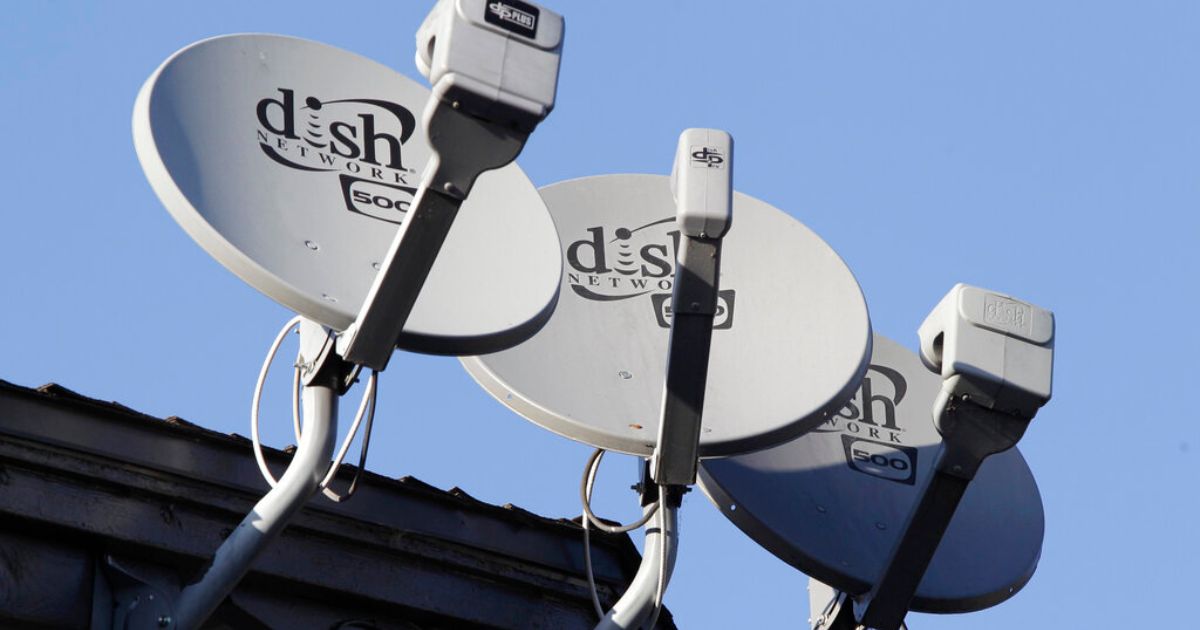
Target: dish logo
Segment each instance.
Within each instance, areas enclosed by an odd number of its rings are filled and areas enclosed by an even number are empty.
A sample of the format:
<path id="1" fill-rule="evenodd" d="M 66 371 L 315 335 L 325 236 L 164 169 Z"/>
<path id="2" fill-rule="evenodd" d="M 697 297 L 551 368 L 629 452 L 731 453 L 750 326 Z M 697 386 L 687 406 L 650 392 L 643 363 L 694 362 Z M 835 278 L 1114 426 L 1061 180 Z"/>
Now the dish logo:
<path id="1" fill-rule="evenodd" d="M 413 200 L 417 189 L 378 182 L 342 174 L 340 180 L 342 185 L 343 197 L 348 209 L 354 212 L 392 223 L 401 223 Z"/>
<path id="2" fill-rule="evenodd" d="M 671 316 L 670 301 L 681 235 L 672 216 L 636 227 L 594 226 L 583 231 L 587 234 L 571 242 L 566 247 L 565 258 L 567 269 L 565 280 L 573 292 L 583 299 L 599 302 L 620 301 L 650 295 L 649 303 L 660 326 L 669 329 Z M 714 322 L 714 329 L 727 329 L 733 326 L 733 306 L 735 294 L 734 290 L 720 290 L 718 300 L 718 312 Z"/>
<path id="3" fill-rule="evenodd" d="M 1032 328 L 1032 317 L 1029 306 L 1022 303 L 1004 299 L 998 296 L 987 294 L 985 298 L 985 304 L 984 319 L 985 323 L 1007 330 L 1029 334 Z"/>
<path id="4" fill-rule="evenodd" d="M 718 149 L 702 146 L 691 146 L 691 160 L 693 167 L 722 169 L 724 168 L 725 156 Z"/>
<path id="5" fill-rule="evenodd" d="M 898 425 L 898 408 L 908 392 L 907 381 L 899 371 L 882 365 L 871 364 L 855 395 L 847 401 L 840 411 L 813 431 L 819 432 L 858 435 L 868 438 L 882 440 L 894 444 L 900 444 L 904 429 Z"/>
<path id="6" fill-rule="evenodd" d="M 732 327 L 735 292 L 731 290 L 720 290 L 718 294 L 717 306 L 713 324 L 713 330 L 728 329 Z M 672 293 L 653 294 L 651 298 L 659 325 L 664 328 L 669 328 L 672 315 Z"/>
<path id="7" fill-rule="evenodd" d="M 843 433 L 842 440 L 848 464 L 852 469 L 865 474 L 909 485 L 915 485 L 918 450 L 914 448 L 905 446 L 897 446 L 857 437 Z"/>
<path id="8" fill-rule="evenodd" d="M 496 0 L 487 3 L 484 17 L 485 21 L 508 31 L 530 38 L 536 38 L 537 23 L 540 13 L 539 8 L 517 0 L 509 0 L 503 1 Z"/>
<path id="9" fill-rule="evenodd" d="M 409 179 L 415 171 L 406 165 L 405 146 L 417 127 L 413 113 L 399 104 L 378 99 L 358 98 L 325 100 L 308 95 L 301 106 L 293 89 L 277 88 L 276 93 L 259 100 L 254 111 L 257 124 L 256 139 L 264 155 L 279 165 L 295 170 L 317 174 L 338 172 L 343 197 L 348 211 L 395 223 L 400 222 L 417 188 Z"/>

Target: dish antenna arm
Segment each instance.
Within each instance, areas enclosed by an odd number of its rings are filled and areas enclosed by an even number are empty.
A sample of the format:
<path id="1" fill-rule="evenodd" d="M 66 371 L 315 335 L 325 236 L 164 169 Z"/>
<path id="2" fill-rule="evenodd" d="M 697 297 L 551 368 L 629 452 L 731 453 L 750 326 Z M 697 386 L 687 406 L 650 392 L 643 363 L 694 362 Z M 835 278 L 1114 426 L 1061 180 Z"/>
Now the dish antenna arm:
<path id="1" fill-rule="evenodd" d="M 671 176 L 672 192 L 677 205 L 676 221 L 682 236 L 674 278 L 671 305 L 671 323 L 665 384 L 657 443 L 651 461 L 651 477 L 660 486 L 686 486 L 695 484 L 713 324 L 717 313 L 721 246 L 732 221 L 732 138 L 725 130 L 692 128 L 685 130 L 679 138 Z"/>
<path id="2" fill-rule="evenodd" d="M 440 99 L 436 88 L 426 108 L 423 120 L 434 154 L 427 166 L 412 205 L 396 235 L 355 321 L 338 339 L 338 351 L 347 361 L 382 371 L 386 367 L 404 327 L 462 204 L 480 174 L 506 165 L 514 160 L 523 148 L 529 134 L 508 126 L 474 117 L 462 111 L 458 103 Z"/>
<path id="3" fill-rule="evenodd" d="M 458 0 L 440 0 L 425 18 L 416 35 L 416 65 L 432 85 L 432 94 L 423 113 L 423 125 L 434 154 L 423 174 L 419 189 L 355 320 L 338 341 L 338 351 L 347 361 L 382 371 L 386 366 L 459 209 L 480 174 L 510 164 L 520 153 L 530 134 L 554 107 L 565 22 L 559 14 L 535 5 L 537 18 L 524 27 L 500 26 L 490 23 L 487 3 Z"/>
<path id="4" fill-rule="evenodd" d="M 943 439 L 934 470 L 891 553 L 883 574 L 869 593 L 854 604 L 856 616 L 862 627 L 880 630 L 895 630 L 900 627 L 915 593 L 967 489 L 985 459 L 1013 447 L 1020 440 L 1037 410 L 1050 399 L 1053 351 L 1053 313 L 1003 295 L 959 283 L 947 294 L 919 329 L 923 359 L 929 369 L 940 372 L 945 380 L 933 406 L 933 420 Z"/>

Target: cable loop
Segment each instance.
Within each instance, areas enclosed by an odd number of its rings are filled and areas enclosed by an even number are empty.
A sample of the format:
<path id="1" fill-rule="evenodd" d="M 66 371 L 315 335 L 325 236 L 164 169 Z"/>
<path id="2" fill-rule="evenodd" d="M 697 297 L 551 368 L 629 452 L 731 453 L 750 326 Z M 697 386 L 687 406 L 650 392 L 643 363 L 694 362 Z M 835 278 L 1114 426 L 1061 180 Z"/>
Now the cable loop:
<path id="1" fill-rule="evenodd" d="M 612 526 L 600 521 L 591 509 L 590 502 L 596 474 L 601 460 L 606 451 L 598 448 L 590 457 L 586 465 L 580 491 L 583 513 L 581 518 L 584 538 L 584 551 L 585 571 L 594 610 L 599 618 L 605 618 L 605 612 L 600 602 L 596 586 L 591 555 L 590 534 L 589 524 L 609 533 L 627 533 L 643 526 L 660 510 L 662 501 L 665 494 L 661 486 L 658 500 L 636 521 L 627 525 Z M 662 597 L 660 593 L 656 599 L 656 606 L 661 607 Z M 657 619 L 657 608 L 654 617 Z M 659 589 L 663 588 L 660 582 Z"/>
<path id="2" fill-rule="evenodd" d="M 269 349 L 259 374 L 254 391 L 251 408 L 251 436 L 254 455 L 259 468 L 260 472 L 271 488 L 276 487 L 278 482 L 269 470 L 263 454 L 259 433 L 259 412 L 262 393 L 267 375 L 276 354 L 286 336 L 293 328 L 297 328 L 303 320 L 302 316 L 297 315 L 288 321 L 280 331 Z M 299 412 L 296 400 L 300 377 L 300 368 L 295 365 L 293 379 L 293 422 L 295 427 L 298 443 L 300 433 Z"/>
<path id="3" fill-rule="evenodd" d="M 327 474 L 319 486 L 326 497 L 336 502 L 341 502 L 350 498 L 356 491 L 361 474 L 365 467 L 376 406 L 378 372 L 373 369 L 368 381 L 354 421 L 349 432 Z M 360 450 L 359 462 L 353 478 L 345 494 L 341 495 L 328 488 L 341 466 L 353 439 L 357 433 L 365 413 L 366 423 L 363 440 Z"/>
<path id="4" fill-rule="evenodd" d="M 601 460 L 606 451 L 598 448 L 590 457 L 585 468 L 585 473 L 581 484 L 580 493 L 584 514 L 595 527 L 603 531 L 616 534 L 629 532 L 644 526 L 659 509 L 661 502 L 661 493 L 659 500 L 654 503 L 650 510 L 646 511 L 640 519 L 627 525 L 619 525 L 615 526 L 604 523 L 595 515 L 590 506 L 591 496 L 596 474 Z"/>
<path id="5" fill-rule="evenodd" d="M 340 502 L 350 498 L 356 491 L 360 477 L 365 465 L 376 406 L 378 371 L 372 370 L 354 420 L 349 431 L 328 471 L 318 486 L 329 499 Z M 263 453 L 259 430 L 260 407 L 263 388 L 272 363 L 286 335 L 301 324 L 303 316 L 296 316 L 289 320 L 280 331 L 268 351 L 255 386 L 251 409 L 251 436 L 254 455 L 261 474 L 271 488 L 277 487 L 278 481 L 268 467 Z M 328 488 L 341 466 L 352 442 L 365 416 L 366 426 L 357 470 L 345 494 L 340 495 Z M 302 434 L 302 427 L 300 406 L 301 376 L 301 367 L 298 359 L 294 365 L 292 383 L 292 416 L 294 433 L 299 444 Z"/>

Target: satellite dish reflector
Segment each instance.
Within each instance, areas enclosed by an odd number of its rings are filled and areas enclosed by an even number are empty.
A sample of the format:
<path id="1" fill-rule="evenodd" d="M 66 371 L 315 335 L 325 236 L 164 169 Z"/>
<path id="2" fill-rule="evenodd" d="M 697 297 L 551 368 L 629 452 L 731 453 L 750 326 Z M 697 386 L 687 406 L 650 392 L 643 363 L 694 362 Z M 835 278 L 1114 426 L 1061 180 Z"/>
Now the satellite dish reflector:
<path id="1" fill-rule="evenodd" d="M 233 35 L 201 41 L 174 54 L 149 79 L 138 96 L 133 117 L 135 149 L 152 186 L 175 220 L 214 258 L 252 286 L 300 314 L 339 331 L 352 324 L 414 195 L 431 152 L 418 120 L 430 91 L 381 64 L 320 43 L 272 35 Z M 561 263 L 556 230 L 534 186 L 514 164 L 482 175 L 461 210 L 415 304 L 397 345 L 417 352 L 472 354 L 496 351 L 526 339 L 548 319 L 557 298 Z"/>
<path id="2" fill-rule="evenodd" d="M 723 513 L 754 540 L 785 561 L 818 580 L 854 595 L 866 593 L 881 575 L 922 487 L 930 476 L 941 439 L 931 419 L 931 407 L 943 381 L 925 368 L 915 354 L 887 338 L 875 335 L 870 369 L 848 405 L 817 429 L 787 444 L 742 456 L 701 462 L 700 486 Z M 966 493 L 916 593 L 911 609 L 926 612 L 967 612 L 989 607 L 1008 599 L 1032 577 L 1040 555 L 1044 530 L 1044 513 L 1035 480 L 1016 447 L 987 459 Z"/>
<path id="3" fill-rule="evenodd" d="M 643 456 L 652 455 L 656 444 L 666 368 L 674 268 L 680 235 L 669 177 L 649 175 L 609 175 L 572 180 L 540 189 L 561 235 L 564 259 L 562 295 L 555 313 L 540 332 L 521 345 L 499 353 L 462 359 L 466 368 L 483 387 L 516 412 L 554 432 L 597 447 Z M 701 457 L 729 455 L 767 447 L 801 434 L 824 421 L 823 414 L 836 412 L 853 392 L 867 366 L 871 337 L 867 310 L 860 288 L 846 265 L 829 246 L 799 222 L 763 202 L 736 192 L 733 198 L 735 225 L 723 242 L 718 310 L 714 323 L 699 451 Z"/>

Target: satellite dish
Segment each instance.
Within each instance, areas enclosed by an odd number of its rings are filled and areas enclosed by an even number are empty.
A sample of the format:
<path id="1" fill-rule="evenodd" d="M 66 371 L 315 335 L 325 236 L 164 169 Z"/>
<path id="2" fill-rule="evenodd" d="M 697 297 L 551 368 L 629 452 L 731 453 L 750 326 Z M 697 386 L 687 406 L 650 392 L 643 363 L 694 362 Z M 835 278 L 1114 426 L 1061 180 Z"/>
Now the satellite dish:
<path id="1" fill-rule="evenodd" d="M 870 368 L 857 392 L 843 410 L 803 437 L 777 447 L 737 457 L 701 462 L 700 486 L 719 509 L 742 530 L 773 554 L 814 578 L 852 595 L 864 594 L 881 575 L 922 487 L 931 474 L 941 439 L 929 414 L 943 381 L 923 366 L 916 355 L 895 342 L 876 334 Z M 945 613 L 977 611 L 1008 599 L 1030 579 L 1038 563 L 1044 532 L 1044 512 L 1034 477 L 1016 447 L 987 459 L 968 489 L 915 595 L 912 610 Z"/>
<path id="2" fill-rule="evenodd" d="M 429 99 L 429 90 L 380 64 L 339 49 L 306 40 L 270 35 L 232 35 L 201 41 L 174 54 L 150 77 L 138 96 L 133 117 L 135 149 L 152 186 L 175 220 L 214 258 L 252 286 L 296 312 L 335 330 L 345 330 L 355 319 L 418 186 L 431 152 L 418 118 Z M 516 164 L 483 174 L 459 213 L 398 340 L 399 348 L 431 353 L 468 354 L 491 352 L 521 342 L 545 323 L 556 303 L 561 265 L 557 234 L 540 196 Z"/>
<path id="3" fill-rule="evenodd" d="M 521 3 L 541 19 L 518 29 L 489 26 L 489 14 L 514 15 L 501 3 L 471 5 L 466 13 L 444 1 L 432 10 L 418 35 L 420 68 L 433 81 L 433 93 L 375 62 L 314 42 L 269 35 L 234 35 L 202 41 L 173 54 L 149 79 L 136 99 L 133 122 L 135 148 L 152 187 L 177 221 L 207 252 L 249 284 L 299 313 L 281 332 L 269 352 L 252 403 L 252 432 L 257 451 L 257 407 L 263 379 L 281 340 L 296 325 L 301 335 L 292 392 L 307 417 L 303 430 L 293 402 L 298 448 L 288 471 L 277 482 L 259 455 L 259 464 L 272 487 L 217 550 L 201 578 L 182 588 L 174 604 L 174 624 L 183 629 L 198 628 L 307 499 L 331 481 L 364 416 L 373 415 L 376 378 L 397 347 L 429 353 L 464 354 L 495 351 L 523 341 L 543 326 L 557 300 L 561 263 L 556 230 L 535 188 L 511 162 L 554 104 L 562 36 L 562 16 Z M 339 398 L 365 366 L 372 371 L 355 420 L 332 466 Z M 359 469 L 365 460 L 367 437 L 363 438 Z"/>
<path id="4" fill-rule="evenodd" d="M 506 406 L 552 432 L 601 448 L 649 457 L 655 448 L 662 405 L 671 312 L 671 292 L 679 235 L 670 178 L 651 175 L 609 175 L 567 181 L 540 189 L 562 237 L 563 288 L 557 309 L 543 329 L 523 344 L 502 352 L 461 360 L 479 383 Z M 759 449 L 793 438 L 822 423 L 853 393 L 867 365 L 872 340 L 864 297 L 850 270 L 829 246 L 796 220 L 765 203 L 743 194 L 733 195 L 735 226 L 724 239 L 718 309 L 714 321 L 699 456 L 722 456 Z"/>

